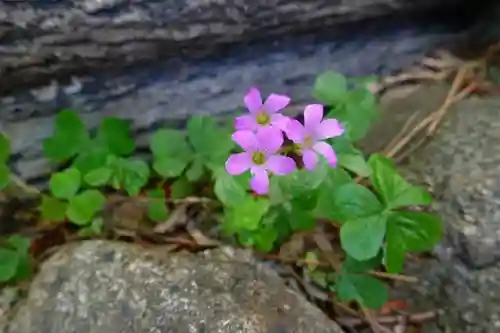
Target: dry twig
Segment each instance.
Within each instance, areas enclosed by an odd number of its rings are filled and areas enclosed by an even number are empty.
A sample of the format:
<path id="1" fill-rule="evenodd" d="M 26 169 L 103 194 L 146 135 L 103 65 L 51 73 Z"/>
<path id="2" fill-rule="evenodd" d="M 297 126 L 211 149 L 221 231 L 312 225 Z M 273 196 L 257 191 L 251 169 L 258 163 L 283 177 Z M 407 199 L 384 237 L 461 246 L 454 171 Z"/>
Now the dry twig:
<path id="1" fill-rule="evenodd" d="M 376 318 L 376 314 L 371 310 L 364 308 L 361 309 L 365 319 L 368 323 L 372 329 L 374 333 L 394 333 L 391 330 L 385 327 L 380 323 L 378 322 Z"/>
<path id="2" fill-rule="evenodd" d="M 435 311 L 428 311 L 424 312 L 404 315 L 400 314 L 396 315 L 388 315 L 378 316 L 376 319 L 379 323 L 388 325 L 392 325 L 396 324 L 400 321 L 400 317 L 404 317 L 407 324 L 411 324 L 418 325 L 430 320 L 436 318 L 437 312 Z M 365 321 L 356 315 L 350 317 L 340 317 L 336 319 L 340 324 L 351 327 L 356 327 L 361 325 L 365 323 Z"/>

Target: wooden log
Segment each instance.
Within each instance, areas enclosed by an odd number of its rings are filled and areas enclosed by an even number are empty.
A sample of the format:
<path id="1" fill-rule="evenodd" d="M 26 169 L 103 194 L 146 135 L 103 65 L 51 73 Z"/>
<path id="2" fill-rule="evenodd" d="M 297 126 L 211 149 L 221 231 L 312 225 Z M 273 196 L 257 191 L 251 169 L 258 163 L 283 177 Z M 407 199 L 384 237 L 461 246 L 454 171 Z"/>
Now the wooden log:
<path id="1" fill-rule="evenodd" d="M 37 85 L 51 79 L 86 73 L 91 70 L 100 69 L 120 68 L 170 56 L 199 56 L 209 54 L 228 44 L 314 29 L 318 27 L 335 29 L 336 25 L 388 14 L 416 12 L 440 6 L 457 6 L 467 0 L 217 0 L 18 0 L 0 2 L 0 93 L 4 94 L 21 85 Z"/>

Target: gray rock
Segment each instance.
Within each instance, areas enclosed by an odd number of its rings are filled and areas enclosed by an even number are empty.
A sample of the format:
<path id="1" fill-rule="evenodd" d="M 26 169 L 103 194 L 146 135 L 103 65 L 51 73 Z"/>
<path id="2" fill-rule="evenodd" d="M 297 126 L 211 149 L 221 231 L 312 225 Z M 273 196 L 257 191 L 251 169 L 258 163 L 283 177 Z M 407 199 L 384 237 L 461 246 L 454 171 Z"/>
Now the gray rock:
<path id="1" fill-rule="evenodd" d="M 242 108 L 243 95 L 250 86 L 258 86 L 265 94 L 276 92 L 289 94 L 297 104 L 311 101 L 311 88 L 317 75 L 327 70 L 339 71 L 349 76 L 372 75 L 385 75 L 408 66 L 445 41 L 454 40 L 461 32 L 460 28 L 439 24 L 420 24 L 390 28 L 379 22 L 360 24 L 356 29 L 347 31 L 343 37 L 336 39 L 324 38 L 315 34 L 298 37 L 277 40 L 272 44 L 265 43 L 236 47 L 223 58 L 210 58 L 202 61 L 172 60 L 160 64 L 125 70 L 119 75 L 89 75 L 77 78 L 72 82 L 61 82 L 31 90 L 22 90 L 0 100 L 0 129 L 10 136 L 13 146 L 12 166 L 19 175 L 30 182 L 37 182 L 50 172 L 50 166 L 41 154 L 42 140 L 51 134 L 54 117 L 58 110 L 67 107 L 73 107 L 93 129 L 104 116 L 117 116 L 131 121 L 140 149 L 144 149 L 153 130 L 163 125 L 182 126 L 187 117 L 194 114 L 229 115 Z"/>
<path id="2" fill-rule="evenodd" d="M 500 329 L 500 317 L 499 313 L 500 303 L 500 265 L 495 265 L 481 269 L 475 270 L 465 265 L 456 257 L 446 259 L 441 257 L 437 259 L 427 259 L 409 263 L 405 273 L 416 277 L 420 280 L 415 284 L 396 283 L 391 292 L 393 298 L 406 300 L 410 303 L 411 311 L 418 311 L 423 312 L 434 311 L 438 313 L 437 319 L 425 324 L 423 332 L 428 333 L 432 332 L 447 333 L 451 332 L 470 333 L 497 333 Z M 444 247 L 438 251 L 446 251 Z"/>
<path id="3" fill-rule="evenodd" d="M 281 35 L 287 35 L 320 27 L 327 28 L 337 25 L 383 15 L 410 12 L 416 12 L 440 6 L 457 7 L 468 2 L 464 0 L 335 0 L 312 0 L 308 1 L 286 0 L 200 0 L 193 1 L 179 0 L 160 1 L 156 0 L 84 0 L 71 0 L 61 1 L 41 0 L 37 1 L 5 1 L 0 4 L 0 72 L 2 76 L 0 91 L 9 91 L 17 85 L 40 83 L 45 80 L 102 68 L 123 68 L 130 65 L 167 56 L 180 56 L 207 55 L 230 43 Z"/>
<path id="4" fill-rule="evenodd" d="M 500 124 L 500 100 L 494 99 L 483 100 L 472 98 L 459 104 L 442 125 L 436 137 L 425 147 L 411 157 L 406 170 L 420 179 L 425 179 L 437 199 L 436 208 L 447 222 L 447 241 L 453 248 L 456 254 L 469 266 L 479 268 L 495 263 L 500 257 L 500 182 L 498 176 L 500 172 L 500 138 L 499 134 Z"/>
<path id="5" fill-rule="evenodd" d="M 395 297 L 410 301 L 415 311 L 440 310 L 439 320 L 429 325 L 425 332 L 493 333 L 500 331 L 500 220 L 498 215 L 500 211 L 500 185 L 498 176 L 500 172 L 500 98 L 485 99 L 471 98 L 457 104 L 449 113 L 435 137 L 426 145 L 413 154 L 401 169 L 409 180 L 429 188 L 435 198 L 434 209 L 443 217 L 446 229 L 446 238 L 435 250 L 433 258 L 409 262 L 405 273 L 419 278 L 419 283 L 411 284 L 397 283 L 393 291 Z M 446 93 L 442 88 L 424 87 L 391 105 L 407 115 L 418 110 L 423 115 L 438 108 L 436 100 L 444 100 Z"/>
<path id="6" fill-rule="evenodd" d="M 171 333 L 210 332 L 232 333 L 239 332 L 265 333 L 269 332 L 322 333 L 343 333 L 339 326 L 299 295 L 287 288 L 277 274 L 268 268 L 254 262 L 249 252 L 225 248 L 209 251 L 196 255 L 188 253 L 180 254 L 149 252 L 139 246 L 101 241 L 88 241 L 63 248 L 46 262 L 32 284 L 25 303 L 19 308 L 6 333 L 98 333 L 167 332 Z"/>

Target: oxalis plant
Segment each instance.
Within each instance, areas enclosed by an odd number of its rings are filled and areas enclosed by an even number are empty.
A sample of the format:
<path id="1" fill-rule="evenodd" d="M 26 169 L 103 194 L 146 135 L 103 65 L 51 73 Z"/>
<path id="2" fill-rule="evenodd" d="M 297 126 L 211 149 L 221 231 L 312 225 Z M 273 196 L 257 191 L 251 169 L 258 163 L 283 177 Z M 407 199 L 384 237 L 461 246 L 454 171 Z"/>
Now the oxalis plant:
<path id="1" fill-rule="evenodd" d="M 29 253 L 29 249 L 30 243 L 28 239 L 15 235 L 13 235 L 0 241 L 0 283 L 15 280 L 23 280 L 29 277 L 32 271 Z M 10 155 L 10 143 L 6 136 L 0 133 L 0 191 L 5 189 L 9 185 L 11 178 L 11 173 L 9 168 L 7 165 Z"/>
<path id="2" fill-rule="evenodd" d="M 366 273 L 382 266 L 390 273 L 402 272 L 406 252 L 428 252 L 442 237 L 442 223 L 438 217 L 414 208 L 431 204 L 431 197 L 425 190 L 406 182 L 390 159 L 379 154 L 373 154 L 367 158 L 354 144 L 363 138 L 378 115 L 376 99 L 360 82 L 348 80 L 340 74 L 327 72 L 317 78 L 312 93 L 317 102 L 306 106 L 301 117 L 291 118 L 281 113 L 292 102 L 288 96 L 271 94 L 264 99 L 256 88 L 251 88 L 243 98 L 248 112 L 238 115 L 229 129 L 208 116 L 198 115 L 188 119 L 187 130 L 160 129 L 150 137 L 151 162 L 135 157 L 135 145 L 128 122 L 112 117 L 104 119 L 95 133 L 88 131 L 75 111 L 63 110 L 57 116 L 52 137 L 45 140 L 43 147 L 45 155 L 61 170 L 51 175 L 48 194 L 43 192 L 40 209 L 43 220 L 68 222 L 79 226 L 86 235 L 99 233 L 103 224 L 102 214 L 111 193 L 129 197 L 138 197 L 147 204 L 148 216 L 152 223 L 167 220 L 173 202 L 191 196 L 202 196 L 215 202 L 213 213 L 222 216 L 222 230 L 226 235 L 233 236 L 242 244 L 261 252 L 273 252 L 295 232 L 314 231 L 319 220 L 339 227 L 343 263 L 335 272 L 320 271 L 311 264 L 307 270 L 316 282 L 333 291 L 340 301 L 357 301 L 362 307 L 378 309 L 388 301 L 388 293 L 384 283 Z M 0 186 L 7 186 L 10 178 L 6 164 L 9 153 L 8 140 L 0 139 Z M 8 265 L 0 250 L 0 271 Z M 309 260 L 315 253 L 308 253 Z"/>

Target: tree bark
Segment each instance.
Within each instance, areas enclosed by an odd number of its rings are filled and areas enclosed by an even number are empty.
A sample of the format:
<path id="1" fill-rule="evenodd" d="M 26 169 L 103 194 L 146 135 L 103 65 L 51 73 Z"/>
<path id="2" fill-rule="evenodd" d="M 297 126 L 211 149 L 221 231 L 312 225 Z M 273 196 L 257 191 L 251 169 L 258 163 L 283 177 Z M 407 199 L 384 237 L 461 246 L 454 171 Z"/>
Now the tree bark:
<path id="1" fill-rule="evenodd" d="M 224 45 L 277 35 L 313 29 L 319 27 L 333 27 L 341 23 L 351 22 L 387 14 L 418 11 L 445 5 L 454 6 L 466 0 L 217 0 L 20 0 L 0 3 L 0 94 L 4 94 L 21 85 L 37 85 L 51 79 L 61 78 L 98 69 L 120 68 L 165 57 L 190 57 L 210 54 Z"/>

